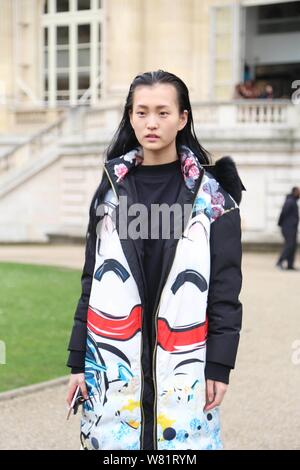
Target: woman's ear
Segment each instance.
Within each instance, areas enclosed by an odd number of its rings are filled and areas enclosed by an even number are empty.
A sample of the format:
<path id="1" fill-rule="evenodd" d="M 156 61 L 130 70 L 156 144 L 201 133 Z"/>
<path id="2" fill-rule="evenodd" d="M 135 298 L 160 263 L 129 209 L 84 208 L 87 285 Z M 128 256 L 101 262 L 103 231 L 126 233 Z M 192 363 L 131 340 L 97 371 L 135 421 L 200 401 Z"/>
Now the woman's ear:
<path id="1" fill-rule="evenodd" d="M 181 119 L 182 123 L 180 129 L 179 129 L 180 131 L 184 128 L 187 123 L 188 119 L 188 110 L 185 109 L 182 113 L 181 115 Z"/>

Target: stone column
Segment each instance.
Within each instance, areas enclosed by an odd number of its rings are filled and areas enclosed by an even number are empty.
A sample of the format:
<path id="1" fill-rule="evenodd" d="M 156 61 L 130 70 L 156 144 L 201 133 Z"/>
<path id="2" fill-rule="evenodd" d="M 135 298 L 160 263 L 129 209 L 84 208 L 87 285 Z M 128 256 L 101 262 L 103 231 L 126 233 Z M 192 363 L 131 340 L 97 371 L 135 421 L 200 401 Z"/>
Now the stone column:
<path id="1" fill-rule="evenodd" d="M 0 132 L 6 132 L 10 126 L 10 115 L 8 111 L 8 105 L 13 96 L 14 87 L 13 86 L 14 82 L 13 77 L 14 61 L 13 40 L 13 0 L 8 0 L 1 3 L 0 28 L 0 42 L 1 46 L 0 67 Z"/>
<path id="2" fill-rule="evenodd" d="M 145 43 L 144 50 L 144 70 L 151 70 L 162 69 L 174 73 L 184 80 L 189 88 L 193 81 L 193 62 L 194 58 L 193 47 L 193 31 L 192 27 L 193 17 L 193 0 L 145 0 L 145 15 L 144 38 Z"/>
<path id="3" fill-rule="evenodd" d="M 106 32 L 105 42 L 106 56 L 106 64 L 107 68 L 106 77 L 107 97 L 124 97 L 134 76 L 143 71 L 143 62 L 142 58 L 143 50 L 143 12 L 145 0 L 110 0 L 106 3 L 107 7 L 105 20 Z"/>

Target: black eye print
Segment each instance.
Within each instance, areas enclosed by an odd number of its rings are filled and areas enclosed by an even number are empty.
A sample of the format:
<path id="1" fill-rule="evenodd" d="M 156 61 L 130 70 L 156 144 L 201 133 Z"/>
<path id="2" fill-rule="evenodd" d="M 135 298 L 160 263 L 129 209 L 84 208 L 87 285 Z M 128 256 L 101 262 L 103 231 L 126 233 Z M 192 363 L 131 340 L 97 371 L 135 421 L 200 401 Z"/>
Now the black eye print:
<path id="1" fill-rule="evenodd" d="M 187 269 L 185 270 L 180 272 L 177 276 L 171 288 L 173 294 L 177 294 L 176 293 L 181 286 L 186 282 L 190 282 L 192 283 L 202 292 L 206 291 L 208 287 L 207 284 L 206 280 L 203 275 L 198 272 L 198 271 L 191 269 Z"/>
<path id="2" fill-rule="evenodd" d="M 129 272 L 126 269 L 120 262 L 115 259 L 106 259 L 102 265 L 96 270 L 94 277 L 96 280 L 100 281 L 106 272 L 111 271 L 113 271 L 124 283 L 130 276 Z"/>

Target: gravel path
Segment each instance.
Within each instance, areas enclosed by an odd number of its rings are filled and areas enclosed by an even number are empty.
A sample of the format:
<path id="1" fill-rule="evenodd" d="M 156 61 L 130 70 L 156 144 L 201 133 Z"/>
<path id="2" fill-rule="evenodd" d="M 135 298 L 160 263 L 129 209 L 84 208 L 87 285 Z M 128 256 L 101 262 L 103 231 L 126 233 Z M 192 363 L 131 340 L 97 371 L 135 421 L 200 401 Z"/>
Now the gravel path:
<path id="1" fill-rule="evenodd" d="M 277 254 L 243 253 L 243 290 L 240 298 L 244 305 L 243 327 L 235 372 L 231 373 L 230 384 L 221 409 L 224 448 L 229 449 L 300 449 L 300 364 L 292 362 L 293 344 L 296 340 L 300 341 L 300 313 L 299 296 L 300 272 L 281 272 L 274 267 Z M 66 385 L 60 385 L 6 400 L 0 400 L 0 449 L 79 449 L 79 415 L 73 417 L 66 423 Z M 0 249 L 0 260 L 14 260 L 20 262 L 33 262 L 81 268 L 85 249 L 81 246 L 17 247 L 1 247 Z"/>

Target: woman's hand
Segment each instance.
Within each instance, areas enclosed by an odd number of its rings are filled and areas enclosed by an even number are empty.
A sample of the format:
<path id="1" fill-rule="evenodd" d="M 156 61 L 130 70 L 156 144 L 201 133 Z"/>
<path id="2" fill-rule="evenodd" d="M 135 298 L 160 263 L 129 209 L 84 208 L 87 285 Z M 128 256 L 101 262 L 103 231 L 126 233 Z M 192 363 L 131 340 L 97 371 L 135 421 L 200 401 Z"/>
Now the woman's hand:
<path id="1" fill-rule="evenodd" d="M 222 382 L 211 380 L 207 379 L 209 380 L 206 380 L 206 403 L 203 409 L 203 411 L 208 411 L 221 404 L 228 387 L 228 384 L 226 384 Z"/>
<path id="2" fill-rule="evenodd" d="M 85 374 L 83 373 L 78 373 L 76 374 L 71 374 L 68 386 L 68 390 L 66 400 L 69 406 L 70 406 L 75 392 L 78 385 L 79 385 L 82 394 L 85 399 L 88 399 L 88 395 L 85 380 Z"/>

